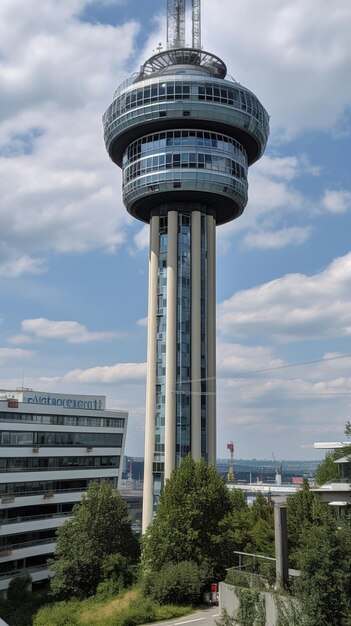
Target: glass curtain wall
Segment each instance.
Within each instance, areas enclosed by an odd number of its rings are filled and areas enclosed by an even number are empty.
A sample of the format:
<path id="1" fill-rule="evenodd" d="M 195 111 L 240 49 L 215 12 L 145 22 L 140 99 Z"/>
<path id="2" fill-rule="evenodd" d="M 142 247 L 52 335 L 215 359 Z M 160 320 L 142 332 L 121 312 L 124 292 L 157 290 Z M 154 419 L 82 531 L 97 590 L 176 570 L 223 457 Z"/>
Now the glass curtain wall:
<path id="1" fill-rule="evenodd" d="M 175 394 L 176 398 L 176 432 L 175 451 L 176 467 L 180 464 L 181 459 L 191 452 L 191 395 L 192 391 L 191 378 L 191 224 L 191 212 L 178 212 L 177 255 L 177 340 L 176 363 L 177 370 Z M 160 216 L 158 276 L 157 339 L 156 379 L 156 410 L 155 443 L 153 470 L 153 494 L 154 510 L 156 510 L 164 480 L 165 425 L 166 341 L 167 289 L 167 259 L 168 239 L 167 216 Z M 207 215 L 201 211 L 201 317 L 198 321 L 201 328 L 201 456 L 207 460 L 207 353 L 207 253 Z"/>

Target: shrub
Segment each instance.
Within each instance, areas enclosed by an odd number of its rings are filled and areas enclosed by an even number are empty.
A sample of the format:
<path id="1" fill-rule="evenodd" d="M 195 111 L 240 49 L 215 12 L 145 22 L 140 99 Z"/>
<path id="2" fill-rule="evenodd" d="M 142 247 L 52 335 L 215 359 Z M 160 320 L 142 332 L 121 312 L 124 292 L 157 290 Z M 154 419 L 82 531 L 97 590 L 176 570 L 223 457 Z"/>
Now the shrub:
<path id="1" fill-rule="evenodd" d="M 97 589 L 97 593 L 96 595 L 99 600 L 103 600 L 111 598 L 119 594 L 123 587 L 120 583 L 120 581 L 116 581 L 109 579 L 111 580 L 105 580 L 98 585 Z"/>
<path id="2" fill-rule="evenodd" d="M 41 608 L 36 615 L 33 622 L 33 626 L 78 626 L 79 623 L 76 617 L 77 612 L 79 608 L 79 602 L 75 601 L 68 602 L 64 601 Z"/>
<path id="3" fill-rule="evenodd" d="M 156 613 L 156 608 L 154 604 L 151 599 L 141 597 L 131 604 L 121 617 L 120 626 L 135 626 L 139 624 L 155 622 L 157 618 Z"/>
<path id="4" fill-rule="evenodd" d="M 179 563 L 167 564 L 158 572 L 150 572 L 144 576 L 144 593 L 152 598 L 161 604 L 173 603 L 182 605 L 189 604 L 195 605 L 199 600 L 201 589 L 203 585 L 203 574 L 197 564 L 191 561 L 183 561 Z"/>
<path id="5" fill-rule="evenodd" d="M 15 602 L 17 603 L 19 599 L 23 600 L 24 596 L 29 595 L 30 591 L 30 587 L 32 580 L 29 575 L 24 575 L 22 576 L 18 576 L 14 578 L 10 581 L 8 589 L 7 598 L 9 602 Z"/>

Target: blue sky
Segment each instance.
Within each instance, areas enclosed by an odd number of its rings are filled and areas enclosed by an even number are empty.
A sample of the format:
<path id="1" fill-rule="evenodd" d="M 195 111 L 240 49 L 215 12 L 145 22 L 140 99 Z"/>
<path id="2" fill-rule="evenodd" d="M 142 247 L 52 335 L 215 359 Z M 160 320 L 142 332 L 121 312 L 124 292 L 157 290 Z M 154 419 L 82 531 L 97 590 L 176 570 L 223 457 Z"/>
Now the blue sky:
<path id="1" fill-rule="evenodd" d="M 218 456 L 226 456 L 226 441 L 234 441 L 239 458 L 279 458 L 319 458 L 310 445 L 316 440 L 340 440 L 351 410 L 351 193 L 350 170 L 351 95 L 349 29 L 351 14 L 350 0 L 264 0 L 221 0 L 221 14 L 213 0 L 203 0 L 203 46 L 226 60 L 229 74 L 256 93 L 271 116 L 271 135 L 265 157 L 250 170 L 248 206 L 241 218 L 218 229 L 217 297 L 218 333 Z M 96 0 L 45 0 L 44 4 L 28 0 L 0 0 L 0 388 L 14 388 L 24 384 L 37 390 L 105 394 L 111 408 L 128 409 L 130 416 L 126 450 L 129 454 L 142 455 L 145 394 L 148 228 L 128 216 L 121 202 L 121 174 L 108 158 L 103 144 L 101 118 L 118 84 L 139 66 L 165 38 L 165 0 Z"/>

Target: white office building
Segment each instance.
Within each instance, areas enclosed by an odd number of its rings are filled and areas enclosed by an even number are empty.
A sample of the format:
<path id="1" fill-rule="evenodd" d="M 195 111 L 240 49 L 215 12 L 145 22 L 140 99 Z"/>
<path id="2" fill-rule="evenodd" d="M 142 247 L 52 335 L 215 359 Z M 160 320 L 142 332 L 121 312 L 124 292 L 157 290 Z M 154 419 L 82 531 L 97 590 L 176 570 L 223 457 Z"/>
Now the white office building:
<path id="1" fill-rule="evenodd" d="M 57 394 L 21 389 L 16 391 L 0 390 L 0 593 L 4 594 L 11 579 L 19 574 L 30 574 L 33 582 L 44 580 L 49 576 L 47 560 L 54 553 L 56 529 L 70 516 L 74 504 L 80 501 L 90 482 L 107 480 L 117 486 L 122 469 L 128 414 L 124 411 L 106 409 L 106 398 L 102 396 L 84 396 L 69 394 Z"/>

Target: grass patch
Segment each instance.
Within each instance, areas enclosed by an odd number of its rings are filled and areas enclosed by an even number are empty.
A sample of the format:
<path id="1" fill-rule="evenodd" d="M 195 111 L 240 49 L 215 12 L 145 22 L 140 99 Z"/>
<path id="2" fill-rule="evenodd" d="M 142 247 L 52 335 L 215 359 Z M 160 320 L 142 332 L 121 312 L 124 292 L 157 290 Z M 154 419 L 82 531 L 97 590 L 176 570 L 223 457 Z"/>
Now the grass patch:
<path id="1" fill-rule="evenodd" d="M 134 588 L 121 593 L 117 597 L 106 600 L 102 600 L 97 596 L 81 601 L 60 602 L 40 609 L 34 619 L 33 626 L 133 626 L 180 617 L 193 611 L 192 607 L 169 605 L 161 606 L 149 598 L 143 596 L 139 588 Z"/>

